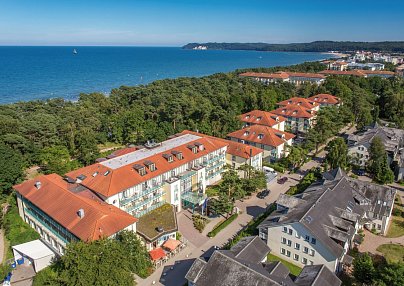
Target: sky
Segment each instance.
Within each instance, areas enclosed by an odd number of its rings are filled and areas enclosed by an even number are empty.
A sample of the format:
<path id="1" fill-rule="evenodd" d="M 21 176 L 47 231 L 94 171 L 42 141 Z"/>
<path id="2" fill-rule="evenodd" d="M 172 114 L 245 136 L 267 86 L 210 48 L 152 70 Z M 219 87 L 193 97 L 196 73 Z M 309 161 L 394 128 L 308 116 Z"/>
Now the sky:
<path id="1" fill-rule="evenodd" d="M 309 42 L 318 40 L 361 41 L 404 40 L 404 1 L 370 1 L 354 0 L 349 1 L 285 0 L 230 0 L 109 0 L 0 0 L 0 45 L 127 45 L 150 46 L 180 46 L 190 42 L 249 42 L 286 43 Z"/>

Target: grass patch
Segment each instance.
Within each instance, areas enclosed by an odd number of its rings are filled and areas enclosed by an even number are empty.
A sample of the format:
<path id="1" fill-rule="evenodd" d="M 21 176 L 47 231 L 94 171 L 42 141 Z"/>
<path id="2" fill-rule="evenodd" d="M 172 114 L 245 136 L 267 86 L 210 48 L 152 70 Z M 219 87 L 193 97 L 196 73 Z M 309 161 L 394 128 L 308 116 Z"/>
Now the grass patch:
<path id="1" fill-rule="evenodd" d="M 209 219 L 198 214 L 193 214 L 192 217 L 194 227 L 201 233 L 202 233 L 205 227 L 209 222 Z"/>
<path id="2" fill-rule="evenodd" d="M 396 263 L 398 262 L 403 263 L 404 261 L 404 246 L 396 244 L 384 244 L 379 246 L 376 250 L 382 253 L 388 263 Z"/>
<path id="3" fill-rule="evenodd" d="M 394 215 L 391 222 L 386 236 L 392 238 L 403 236 L 404 236 L 404 218 L 400 217 L 394 217 Z"/>
<path id="4" fill-rule="evenodd" d="M 103 152 L 103 150 L 112 148 L 116 149 L 120 149 L 125 147 L 124 145 L 117 143 L 111 142 L 107 142 L 103 144 L 100 144 L 96 145 L 98 146 L 100 152 Z"/>
<path id="5" fill-rule="evenodd" d="M 297 276 L 299 275 L 302 269 L 298 266 L 279 257 L 272 254 L 268 254 L 267 258 L 268 262 L 279 261 L 283 263 L 289 270 L 292 275 Z"/>
<path id="6" fill-rule="evenodd" d="M 222 230 L 232 222 L 238 217 L 238 213 L 234 214 L 224 221 L 217 225 L 216 225 L 212 231 L 208 233 L 208 237 L 213 237 L 215 236 Z"/>
<path id="7" fill-rule="evenodd" d="M 175 212 L 170 204 L 165 204 L 154 210 L 139 218 L 137 225 L 137 231 L 152 240 L 162 234 L 158 230 L 161 226 L 165 232 L 169 232 L 176 231 L 177 229 L 176 216 Z"/>

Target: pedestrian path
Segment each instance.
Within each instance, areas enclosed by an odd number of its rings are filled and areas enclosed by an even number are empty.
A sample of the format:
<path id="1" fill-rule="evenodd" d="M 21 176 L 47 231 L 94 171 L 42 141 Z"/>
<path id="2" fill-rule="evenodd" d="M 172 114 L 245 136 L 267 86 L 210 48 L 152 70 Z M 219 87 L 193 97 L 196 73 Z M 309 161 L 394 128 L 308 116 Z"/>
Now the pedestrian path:
<path id="1" fill-rule="evenodd" d="M 404 245 L 404 236 L 399 237 L 395 238 L 390 238 L 377 235 L 376 235 L 372 233 L 365 229 L 364 234 L 365 232 L 365 237 L 363 242 L 358 248 L 360 252 L 369 252 L 373 254 L 382 254 L 376 250 L 380 245 L 387 244 L 399 244 Z"/>

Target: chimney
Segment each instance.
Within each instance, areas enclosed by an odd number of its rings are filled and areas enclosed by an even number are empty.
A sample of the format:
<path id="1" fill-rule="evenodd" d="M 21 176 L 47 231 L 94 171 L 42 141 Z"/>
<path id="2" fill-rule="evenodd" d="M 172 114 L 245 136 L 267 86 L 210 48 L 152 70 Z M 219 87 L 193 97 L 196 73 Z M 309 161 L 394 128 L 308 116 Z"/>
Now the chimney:
<path id="1" fill-rule="evenodd" d="M 85 209 L 79 209 L 77 213 L 77 214 L 81 219 L 84 218 L 85 215 L 84 210 Z"/>
<path id="2" fill-rule="evenodd" d="M 40 181 L 36 181 L 34 185 L 38 190 L 41 188 L 41 182 Z"/>

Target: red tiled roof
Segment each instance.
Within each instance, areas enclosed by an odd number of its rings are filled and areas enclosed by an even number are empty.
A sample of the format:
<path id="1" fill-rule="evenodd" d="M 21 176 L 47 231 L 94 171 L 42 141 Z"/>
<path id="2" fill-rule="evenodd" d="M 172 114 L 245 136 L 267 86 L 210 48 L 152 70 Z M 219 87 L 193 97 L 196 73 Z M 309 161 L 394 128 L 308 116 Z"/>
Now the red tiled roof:
<path id="1" fill-rule="evenodd" d="M 287 141 L 295 137 L 295 135 L 293 134 L 277 130 L 270 127 L 259 125 L 252 125 L 252 126 L 244 128 L 228 134 L 227 136 L 230 137 L 248 141 L 262 144 L 275 147 L 279 146 L 283 144 Z M 258 136 L 262 136 L 261 138 Z"/>
<path id="2" fill-rule="evenodd" d="M 316 73 L 309 73 L 293 72 L 284 72 L 290 76 L 288 77 L 300 77 L 313 78 L 317 78 L 324 79 L 325 77 L 324 75 Z"/>
<path id="3" fill-rule="evenodd" d="M 361 70 L 359 71 L 365 74 L 374 74 L 387 75 L 391 75 L 391 76 L 395 75 L 395 73 L 390 71 L 377 71 L 365 70 Z"/>
<path id="4" fill-rule="evenodd" d="M 284 117 L 274 114 L 270 112 L 258 110 L 254 110 L 240 115 L 240 119 L 241 121 L 250 123 L 263 125 L 271 127 L 281 122 L 287 121 Z"/>
<path id="5" fill-rule="evenodd" d="M 207 137 L 201 137 L 201 138 L 180 146 L 175 147 L 170 150 L 153 155 L 143 160 L 131 163 L 115 169 L 112 169 L 102 164 L 98 163 L 76 170 L 70 172 L 66 174 L 69 177 L 75 179 L 81 175 L 85 175 L 87 177 L 79 184 L 81 184 L 104 197 L 109 197 L 148 180 L 165 173 L 171 170 L 226 146 L 227 144 L 218 140 L 213 140 Z M 147 174 L 142 176 L 132 168 L 137 164 L 143 165 L 145 160 L 149 160 L 155 164 L 156 170 L 152 172 L 147 169 Z M 170 153 L 173 149 L 182 153 L 184 158 L 180 160 L 173 156 L 173 160 L 171 163 L 163 157 L 163 153 Z M 196 142 L 203 143 L 204 149 L 195 154 L 187 146 L 188 144 L 192 144 Z M 98 174 L 94 176 L 93 174 Z"/>
<path id="6" fill-rule="evenodd" d="M 305 118 L 311 118 L 315 116 L 317 112 L 310 109 L 305 108 L 300 105 L 289 104 L 289 105 L 282 106 L 272 111 L 272 113 L 273 113 L 284 116 L 284 117 Z"/>
<path id="7" fill-rule="evenodd" d="M 169 249 L 171 251 L 175 250 L 181 243 L 180 241 L 170 238 L 164 242 L 162 246 L 165 248 Z"/>
<path id="8" fill-rule="evenodd" d="M 263 78 L 267 78 L 282 79 L 286 79 L 290 76 L 286 73 L 261 73 L 251 72 L 247 72 L 245 73 L 239 74 L 239 76 L 246 77 Z"/>
<path id="9" fill-rule="evenodd" d="M 320 103 L 320 104 L 324 103 L 329 104 L 338 104 L 340 101 L 341 100 L 337 97 L 333 95 L 329 94 L 318 94 L 308 98 L 309 100 Z"/>
<path id="10" fill-rule="evenodd" d="M 104 237 L 108 237 L 135 223 L 137 219 L 123 211 L 98 199 L 94 196 L 90 196 L 86 191 L 82 196 L 80 191 L 70 191 L 69 188 L 77 188 L 77 185 L 68 184 L 63 178 L 56 174 L 50 174 L 41 176 L 32 180 L 27 181 L 13 187 L 21 195 L 32 203 L 81 240 L 86 241 L 92 241 Z M 80 218 L 78 212 L 81 208 L 84 212 L 84 217 Z M 41 186 L 38 190 L 35 186 L 35 182 L 40 182 Z"/>
<path id="11" fill-rule="evenodd" d="M 347 71 L 328 70 L 322 70 L 324 71 L 319 72 L 320 74 L 331 75 L 350 75 L 354 76 L 365 77 L 366 75 L 359 70 Z"/>
<path id="12" fill-rule="evenodd" d="M 239 157 L 246 159 L 250 159 L 250 155 L 253 157 L 259 154 L 264 152 L 262 149 L 237 142 L 232 141 L 207 135 L 201 133 L 193 132 L 195 131 L 184 130 L 181 134 L 192 134 L 211 138 L 215 140 L 219 140 L 228 144 L 227 148 L 226 153 Z"/>
<path id="13" fill-rule="evenodd" d="M 319 104 L 308 99 L 299 97 L 294 97 L 277 103 L 277 105 L 281 106 L 296 105 L 301 106 L 304 108 L 308 109 L 312 109 L 318 106 L 319 106 Z M 273 111 L 272 112 L 273 114 Z"/>
<path id="14" fill-rule="evenodd" d="M 161 259 L 166 256 L 166 254 L 162 248 L 160 247 L 154 249 L 150 251 L 149 250 L 149 254 L 150 256 L 152 261 L 156 261 Z"/>

